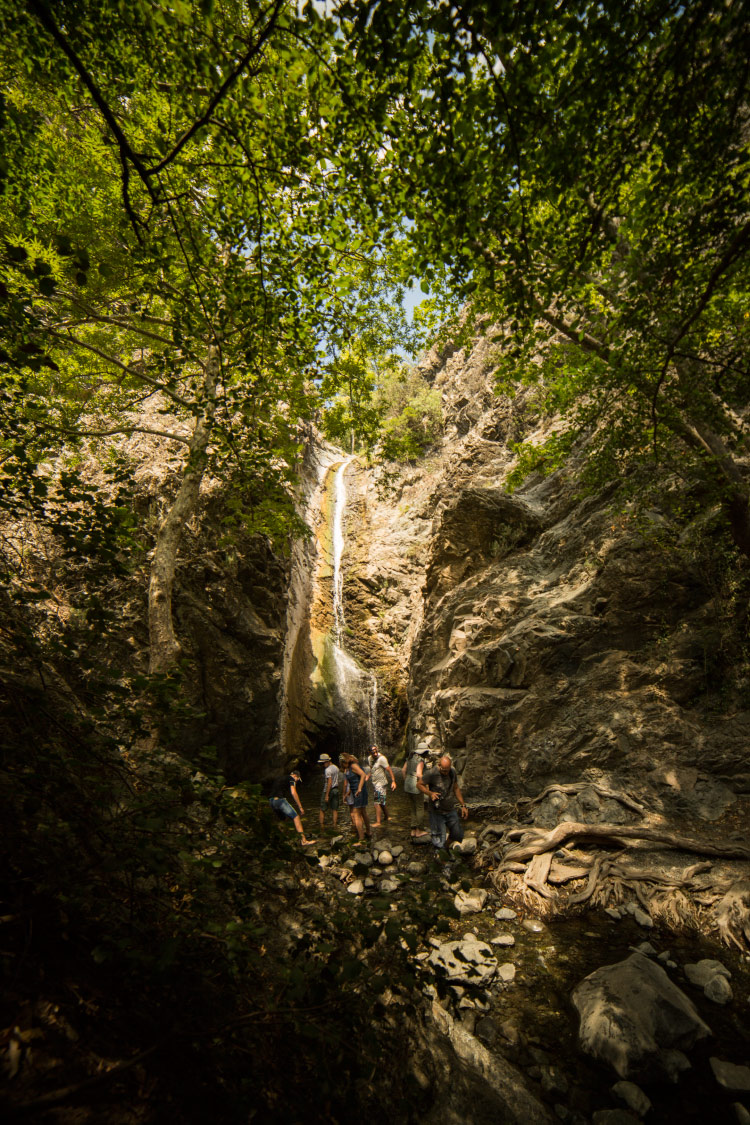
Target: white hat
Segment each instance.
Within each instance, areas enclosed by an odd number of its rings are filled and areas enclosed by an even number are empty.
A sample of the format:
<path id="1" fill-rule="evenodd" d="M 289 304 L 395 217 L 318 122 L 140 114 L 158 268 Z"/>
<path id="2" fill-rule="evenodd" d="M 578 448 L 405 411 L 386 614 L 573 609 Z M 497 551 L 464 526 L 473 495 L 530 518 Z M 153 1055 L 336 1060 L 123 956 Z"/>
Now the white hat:
<path id="1" fill-rule="evenodd" d="M 430 749 L 431 749 L 426 742 L 423 742 L 418 744 L 415 750 L 416 753 L 422 755 L 429 753 Z"/>
<path id="2" fill-rule="evenodd" d="M 330 762 L 331 760 L 330 756 L 326 753 L 322 753 L 318 759 L 318 763 Z"/>

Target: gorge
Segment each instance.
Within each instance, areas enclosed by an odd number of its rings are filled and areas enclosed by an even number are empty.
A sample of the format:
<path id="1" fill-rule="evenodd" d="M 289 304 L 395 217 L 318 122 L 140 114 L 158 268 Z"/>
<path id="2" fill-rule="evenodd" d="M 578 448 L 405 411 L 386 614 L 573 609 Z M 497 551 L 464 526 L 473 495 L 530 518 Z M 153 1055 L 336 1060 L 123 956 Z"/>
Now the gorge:
<path id="1" fill-rule="evenodd" d="M 432 1125 L 750 1121 L 750 80 L 747 5 L 740 0 L 533 3 L 425 0 L 35 0 L 0 6 L 0 831 L 0 1117 L 65 1125 L 344 1124 L 366 1118 Z M 378 744 L 396 775 L 384 824 L 355 842 L 344 805 L 337 823 L 321 803 L 322 765 Z M 450 756 L 467 808 L 464 836 L 443 847 L 410 834 L 401 772 L 412 753 Z"/>

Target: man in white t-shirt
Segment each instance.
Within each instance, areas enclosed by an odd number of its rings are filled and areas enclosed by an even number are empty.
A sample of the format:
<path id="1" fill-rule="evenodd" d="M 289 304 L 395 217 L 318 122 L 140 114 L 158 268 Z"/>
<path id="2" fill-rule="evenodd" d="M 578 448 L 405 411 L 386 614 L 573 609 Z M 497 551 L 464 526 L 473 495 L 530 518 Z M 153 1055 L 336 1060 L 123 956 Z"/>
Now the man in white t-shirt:
<path id="1" fill-rule="evenodd" d="M 394 775 L 387 758 L 380 752 L 377 746 L 373 745 L 370 749 L 369 758 L 371 770 L 370 779 L 373 785 L 376 816 L 375 827 L 379 827 L 388 820 L 389 816 L 386 805 L 388 786 L 387 774 L 390 774 L 392 791 L 396 789 L 396 783 Z"/>

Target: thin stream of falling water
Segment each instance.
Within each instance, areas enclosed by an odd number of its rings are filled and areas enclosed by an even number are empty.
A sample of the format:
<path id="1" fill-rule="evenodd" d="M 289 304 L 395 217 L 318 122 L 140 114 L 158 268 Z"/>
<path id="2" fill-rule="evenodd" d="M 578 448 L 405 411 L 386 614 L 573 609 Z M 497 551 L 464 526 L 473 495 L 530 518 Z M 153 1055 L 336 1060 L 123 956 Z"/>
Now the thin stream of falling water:
<path id="1" fill-rule="evenodd" d="M 337 470 L 334 485 L 333 550 L 333 592 L 334 632 L 335 642 L 338 647 L 342 646 L 344 625 L 343 590 L 343 572 L 341 566 L 344 544 L 343 520 L 346 503 L 346 484 L 344 474 L 351 461 L 351 458 L 341 464 Z"/>
<path id="2" fill-rule="evenodd" d="M 333 654 L 337 680 L 342 696 L 353 712 L 366 710 L 368 742 L 377 740 L 377 679 L 373 673 L 361 667 L 345 649 L 344 644 L 345 616 L 344 612 L 342 559 L 344 547 L 344 517 L 347 499 L 345 472 L 353 459 L 351 456 L 338 467 L 334 482 L 334 498 L 332 540 L 333 556 L 333 608 L 334 618 L 333 641 Z"/>

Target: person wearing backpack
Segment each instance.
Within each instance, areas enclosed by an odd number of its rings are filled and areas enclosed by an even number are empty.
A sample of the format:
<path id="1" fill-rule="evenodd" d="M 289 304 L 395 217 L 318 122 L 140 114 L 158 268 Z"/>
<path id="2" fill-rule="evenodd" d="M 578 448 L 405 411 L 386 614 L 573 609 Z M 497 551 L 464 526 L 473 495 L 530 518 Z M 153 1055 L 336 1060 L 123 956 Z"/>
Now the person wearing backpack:
<path id="1" fill-rule="evenodd" d="M 410 835 L 412 840 L 423 840 L 429 835 L 424 829 L 425 817 L 425 805 L 424 798 L 418 787 L 418 781 L 421 776 L 424 761 L 430 750 L 426 743 L 420 743 L 408 756 L 404 766 L 404 792 L 408 799 L 411 825 Z"/>
<path id="2" fill-rule="evenodd" d="M 455 843 L 461 843 L 464 835 L 462 820 L 468 818 L 468 809 L 458 784 L 458 776 L 449 755 L 443 755 L 439 760 L 436 768 L 426 771 L 418 783 L 420 790 L 427 795 L 431 802 L 429 810 L 432 842 L 437 849 L 446 847 L 446 835 Z"/>

